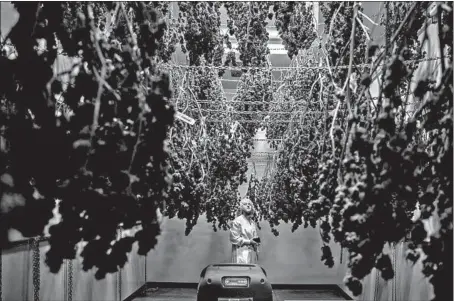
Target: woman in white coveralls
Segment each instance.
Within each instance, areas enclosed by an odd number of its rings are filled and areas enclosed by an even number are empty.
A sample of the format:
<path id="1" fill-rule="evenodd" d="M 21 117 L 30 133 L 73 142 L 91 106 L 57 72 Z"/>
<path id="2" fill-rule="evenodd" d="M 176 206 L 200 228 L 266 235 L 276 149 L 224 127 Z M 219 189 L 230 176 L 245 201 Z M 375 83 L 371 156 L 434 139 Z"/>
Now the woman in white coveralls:
<path id="1" fill-rule="evenodd" d="M 257 263 L 259 241 L 255 241 L 258 237 L 257 228 L 255 223 L 252 219 L 255 212 L 251 199 L 245 198 L 241 200 L 239 209 L 240 215 L 232 221 L 230 229 L 230 241 L 232 244 L 232 253 L 231 262 L 235 263 L 252 264 Z"/>

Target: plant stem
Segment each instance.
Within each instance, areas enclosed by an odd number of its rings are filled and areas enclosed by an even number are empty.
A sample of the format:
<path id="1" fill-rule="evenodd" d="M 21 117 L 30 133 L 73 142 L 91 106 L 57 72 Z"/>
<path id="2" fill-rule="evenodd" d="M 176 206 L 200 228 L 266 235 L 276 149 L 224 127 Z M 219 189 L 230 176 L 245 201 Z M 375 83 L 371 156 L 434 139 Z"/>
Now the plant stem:
<path id="1" fill-rule="evenodd" d="M 352 27 L 351 37 L 350 48 L 350 53 L 348 71 L 346 82 L 348 87 L 347 88 L 346 98 L 347 106 L 350 116 L 352 113 L 350 100 L 351 96 L 350 79 L 352 71 L 353 59 L 354 50 L 355 44 L 355 39 L 356 23 L 358 8 L 356 2 L 355 2 L 353 6 L 354 12 L 353 10 Z"/>

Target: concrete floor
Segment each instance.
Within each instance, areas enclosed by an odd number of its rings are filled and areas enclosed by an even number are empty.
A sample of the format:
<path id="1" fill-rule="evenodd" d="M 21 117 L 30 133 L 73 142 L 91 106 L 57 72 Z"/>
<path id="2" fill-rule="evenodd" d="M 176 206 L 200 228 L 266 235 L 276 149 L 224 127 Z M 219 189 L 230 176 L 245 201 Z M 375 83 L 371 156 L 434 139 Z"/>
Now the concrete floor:
<path id="1" fill-rule="evenodd" d="M 312 300 L 346 300 L 336 292 L 332 290 L 316 289 L 309 289 L 307 290 L 274 290 L 274 301 L 278 301 L 303 300 L 307 301 Z M 145 296 L 138 297 L 133 300 L 135 301 L 192 301 L 196 300 L 196 289 L 180 288 L 161 288 L 153 292 L 150 289 Z"/>

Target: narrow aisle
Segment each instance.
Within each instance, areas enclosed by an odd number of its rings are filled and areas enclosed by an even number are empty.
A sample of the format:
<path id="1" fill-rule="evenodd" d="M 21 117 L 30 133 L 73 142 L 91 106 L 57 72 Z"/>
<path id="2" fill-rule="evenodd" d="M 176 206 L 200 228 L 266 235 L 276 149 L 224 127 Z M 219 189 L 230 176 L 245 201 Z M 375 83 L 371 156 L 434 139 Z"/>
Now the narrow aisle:
<path id="1" fill-rule="evenodd" d="M 303 300 L 307 301 L 314 300 L 347 300 L 342 296 L 340 295 L 338 291 L 331 289 L 278 289 L 273 292 L 274 301 L 280 301 Z M 182 288 L 161 288 L 155 291 L 149 290 L 145 296 L 138 297 L 133 300 L 136 301 L 195 301 L 197 292 L 196 289 Z"/>

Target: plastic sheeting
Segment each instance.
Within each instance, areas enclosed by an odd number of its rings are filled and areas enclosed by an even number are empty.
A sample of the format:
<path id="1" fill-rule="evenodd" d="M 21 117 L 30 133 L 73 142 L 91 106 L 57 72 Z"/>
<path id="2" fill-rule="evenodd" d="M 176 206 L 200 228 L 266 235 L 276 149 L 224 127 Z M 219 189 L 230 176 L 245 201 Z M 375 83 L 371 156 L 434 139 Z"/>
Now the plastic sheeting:
<path id="1" fill-rule="evenodd" d="M 388 253 L 392 261 L 395 272 L 395 276 L 391 281 L 386 281 L 381 278 L 380 272 L 374 269 L 371 274 L 366 277 L 363 282 L 363 293 L 355 300 L 364 301 L 429 301 L 432 297 L 432 290 L 427 279 L 423 276 L 421 259 L 414 265 L 405 259 L 405 252 L 407 248 L 405 243 L 401 243 L 392 248 L 387 248 L 386 252 Z"/>
<path id="2" fill-rule="evenodd" d="M 146 264 L 144 256 L 137 255 L 138 246 L 134 243 L 132 251 L 128 256 L 128 262 L 122 270 L 114 274 L 108 274 L 105 279 L 97 281 L 94 276 L 96 270 L 82 271 L 82 258 L 78 257 L 74 260 L 66 260 L 58 273 L 52 274 L 45 263 L 45 255 L 50 246 L 44 241 L 39 244 L 39 261 L 35 261 L 33 254 L 36 249 L 31 243 L 26 242 L 21 245 L 3 251 L 2 256 L 1 274 L 2 278 L 1 300 L 12 301 L 25 301 L 38 300 L 35 296 L 35 291 L 40 301 L 85 301 L 89 300 L 98 301 L 120 301 L 126 298 L 145 284 Z M 39 283 L 34 279 L 34 274 L 39 276 Z"/>

